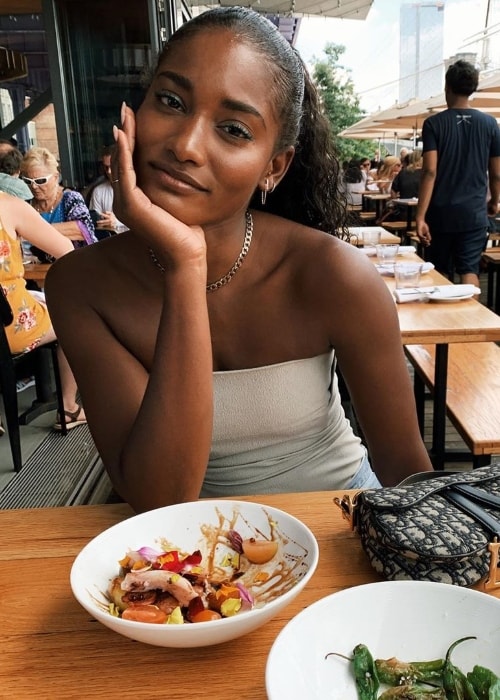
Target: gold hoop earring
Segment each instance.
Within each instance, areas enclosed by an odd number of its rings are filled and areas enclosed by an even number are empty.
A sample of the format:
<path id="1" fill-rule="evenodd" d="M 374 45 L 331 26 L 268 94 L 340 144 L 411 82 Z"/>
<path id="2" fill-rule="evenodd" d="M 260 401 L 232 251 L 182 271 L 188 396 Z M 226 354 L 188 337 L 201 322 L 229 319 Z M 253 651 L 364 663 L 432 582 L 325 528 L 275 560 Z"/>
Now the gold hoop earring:
<path id="1" fill-rule="evenodd" d="M 276 182 L 273 182 L 272 186 L 270 188 L 269 185 L 269 179 L 266 177 L 264 181 L 264 188 L 261 192 L 261 202 L 264 207 L 267 198 L 267 194 L 270 193 L 274 192 L 274 191 L 276 187 Z"/>
<path id="2" fill-rule="evenodd" d="M 267 193 L 269 188 L 269 181 L 267 177 L 266 177 L 264 181 L 264 189 L 261 190 L 261 202 L 262 206 L 265 206 L 266 201 L 267 197 Z"/>

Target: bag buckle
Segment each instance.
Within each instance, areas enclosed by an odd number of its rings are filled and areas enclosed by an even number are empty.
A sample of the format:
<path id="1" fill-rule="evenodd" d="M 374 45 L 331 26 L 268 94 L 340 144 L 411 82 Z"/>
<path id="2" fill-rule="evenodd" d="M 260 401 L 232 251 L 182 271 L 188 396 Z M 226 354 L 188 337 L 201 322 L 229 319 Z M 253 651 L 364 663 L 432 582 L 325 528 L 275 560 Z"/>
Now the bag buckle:
<path id="1" fill-rule="evenodd" d="M 499 570 L 500 556 L 500 541 L 495 537 L 493 541 L 488 544 L 488 549 L 490 553 L 490 563 L 488 576 L 484 582 L 484 590 L 489 591 L 500 588 Z"/>
<path id="2" fill-rule="evenodd" d="M 345 494 L 342 499 L 335 497 L 333 498 L 333 502 L 340 508 L 343 518 L 348 521 L 351 527 L 351 531 L 355 529 L 357 524 L 357 518 L 358 492 L 352 496 L 349 494 Z"/>

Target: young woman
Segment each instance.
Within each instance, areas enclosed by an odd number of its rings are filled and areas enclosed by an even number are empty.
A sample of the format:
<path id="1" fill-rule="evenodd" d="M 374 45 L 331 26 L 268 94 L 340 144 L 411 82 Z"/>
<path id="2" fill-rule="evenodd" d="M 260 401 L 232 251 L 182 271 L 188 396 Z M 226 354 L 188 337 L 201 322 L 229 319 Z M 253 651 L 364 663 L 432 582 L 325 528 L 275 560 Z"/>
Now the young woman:
<path id="1" fill-rule="evenodd" d="M 30 205 L 18 197 L 0 191 L 0 282 L 5 292 L 14 316 L 13 322 L 5 328 L 11 353 L 22 353 L 38 345 L 47 343 L 56 339 L 46 304 L 41 299 L 40 292 L 35 296 L 26 287 L 21 242 L 22 238 L 55 258 L 59 258 L 74 249 L 71 241 L 41 219 Z M 86 422 L 85 413 L 76 400 L 77 389 L 74 377 L 60 346 L 58 346 L 58 356 L 66 418 L 67 428 L 71 429 Z M 61 425 L 58 419 L 54 428 L 60 431 Z"/>
<path id="2" fill-rule="evenodd" d="M 118 154 L 112 166 L 116 213 L 130 231 L 80 250 L 52 266 L 46 288 L 56 328 L 77 377 L 92 434 L 117 492 L 137 510 L 208 496 L 372 486 L 395 484 L 407 475 L 432 468 L 418 431 L 412 388 L 402 349 L 396 309 L 391 296 L 370 260 L 334 234 L 342 228 L 346 207 L 337 199 L 339 168 L 316 94 L 299 57 L 270 21 L 251 10 L 240 7 L 210 10 L 182 26 L 167 43 L 137 116 L 124 107 L 121 128 L 115 128 Z M 343 414 L 334 368 L 337 361 L 349 388 L 375 470 L 371 471 L 365 448 Z"/>

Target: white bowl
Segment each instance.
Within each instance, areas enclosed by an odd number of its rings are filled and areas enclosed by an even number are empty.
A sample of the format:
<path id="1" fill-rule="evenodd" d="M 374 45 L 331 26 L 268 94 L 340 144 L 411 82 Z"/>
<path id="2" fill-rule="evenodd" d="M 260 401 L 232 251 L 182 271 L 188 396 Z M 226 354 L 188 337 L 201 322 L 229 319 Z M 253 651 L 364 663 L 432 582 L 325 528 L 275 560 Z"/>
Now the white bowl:
<path id="1" fill-rule="evenodd" d="M 70 580 L 73 593 L 78 601 L 90 614 L 107 627 L 134 640 L 163 647 L 198 647 L 222 643 L 253 631 L 271 619 L 297 596 L 312 576 L 318 563 L 318 544 L 313 534 L 301 521 L 278 509 L 259 504 L 227 500 L 202 500 L 157 509 L 130 518 L 113 526 L 96 537 L 79 553 L 72 567 Z M 203 555 L 208 555 L 214 531 L 224 532 L 234 528 L 244 539 L 252 537 L 270 537 L 272 528 L 279 544 L 278 552 L 270 562 L 259 567 L 271 574 L 267 582 L 255 584 L 242 577 L 240 581 L 250 589 L 258 606 L 231 617 L 214 621 L 176 625 L 142 623 L 114 617 L 109 613 L 106 593 L 111 579 L 118 575 L 120 568 L 118 562 L 127 552 L 145 546 L 161 548 L 160 542 L 166 540 L 174 547 L 188 554 L 200 548 Z M 218 543 L 216 558 L 222 557 L 225 552 L 235 552 Z M 205 537 L 202 531 L 211 530 L 211 538 Z"/>
<path id="2" fill-rule="evenodd" d="M 298 614 L 282 629 L 271 649 L 266 666 L 266 687 L 269 700 L 325 700 L 358 700 L 350 662 L 336 656 L 324 657 L 331 651 L 351 657 L 354 647 L 360 643 L 366 644 L 374 658 L 390 658 L 395 656 L 404 661 L 429 660 L 445 657 L 448 647 L 455 641 L 466 636 L 476 636 L 477 640 L 466 641 L 454 649 L 451 659 L 462 671 L 470 672 L 475 664 L 483 665 L 500 676 L 500 600 L 484 593 L 447 584 L 413 581 L 394 581 L 368 584 L 346 589 L 321 599 Z"/>

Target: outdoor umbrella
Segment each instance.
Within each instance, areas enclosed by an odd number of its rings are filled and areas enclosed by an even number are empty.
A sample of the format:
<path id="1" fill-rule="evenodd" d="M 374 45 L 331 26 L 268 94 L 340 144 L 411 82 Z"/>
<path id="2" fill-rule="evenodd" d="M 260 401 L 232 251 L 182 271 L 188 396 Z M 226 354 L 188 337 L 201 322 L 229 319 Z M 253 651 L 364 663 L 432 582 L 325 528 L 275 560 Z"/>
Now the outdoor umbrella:
<path id="1" fill-rule="evenodd" d="M 258 12 L 267 14 L 285 16 L 318 16 L 365 20 L 374 0 L 251 0 L 244 5 Z M 224 6 L 232 6 L 236 3 L 232 0 L 219 0 L 217 4 Z"/>

